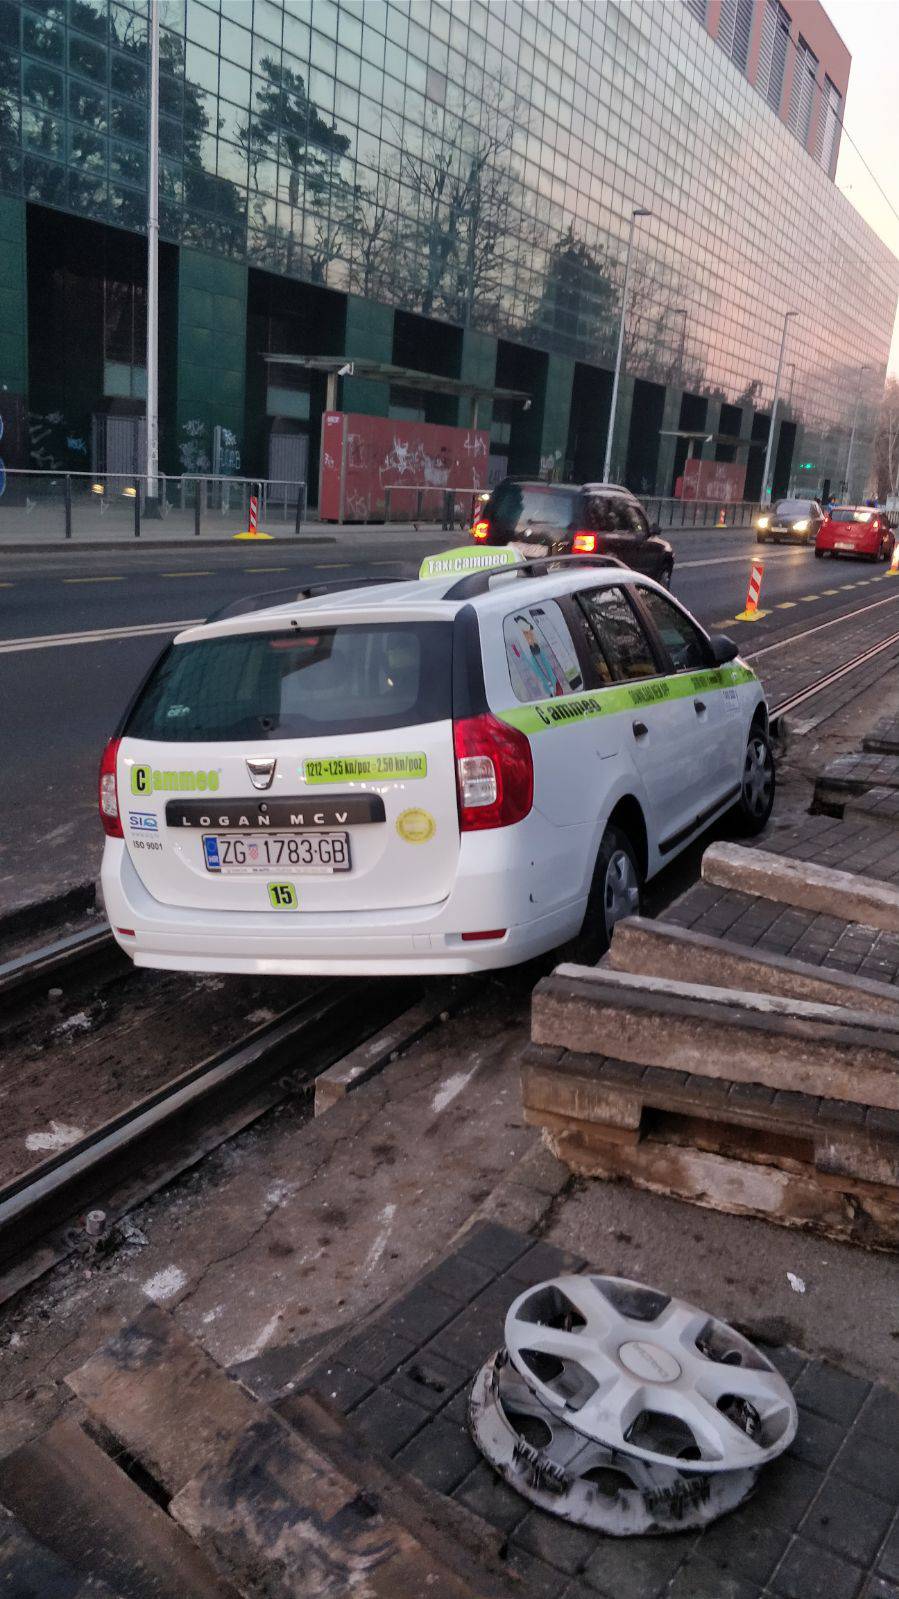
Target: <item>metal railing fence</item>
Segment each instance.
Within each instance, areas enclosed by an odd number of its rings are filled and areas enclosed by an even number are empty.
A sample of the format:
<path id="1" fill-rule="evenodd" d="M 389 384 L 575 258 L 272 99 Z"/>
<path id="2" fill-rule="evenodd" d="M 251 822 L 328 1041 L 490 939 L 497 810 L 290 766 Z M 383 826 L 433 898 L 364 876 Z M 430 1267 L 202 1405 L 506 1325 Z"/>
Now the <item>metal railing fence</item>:
<path id="1" fill-rule="evenodd" d="M 141 537 L 148 524 L 164 523 L 167 537 L 183 534 L 201 537 L 204 525 L 214 524 L 220 533 L 224 522 L 233 533 L 248 531 L 250 496 L 256 496 L 259 531 L 299 533 L 306 518 L 307 488 L 304 482 L 218 476 L 207 474 L 158 475 L 156 495 L 148 495 L 148 477 L 138 474 L 37 471 L 7 468 L 0 498 L 0 533 L 11 530 L 7 518 L 14 517 L 16 532 L 26 540 L 72 539 L 101 527 L 104 535 Z"/>

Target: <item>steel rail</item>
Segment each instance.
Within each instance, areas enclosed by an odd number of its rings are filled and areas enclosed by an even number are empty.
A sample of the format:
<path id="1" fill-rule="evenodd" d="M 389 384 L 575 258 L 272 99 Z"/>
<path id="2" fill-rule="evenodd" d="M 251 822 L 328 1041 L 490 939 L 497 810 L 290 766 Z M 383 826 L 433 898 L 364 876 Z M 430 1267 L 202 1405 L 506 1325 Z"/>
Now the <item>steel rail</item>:
<path id="1" fill-rule="evenodd" d="M 227 1118 L 245 1098 L 265 1094 L 250 1120 L 263 1113 L 287 1094 L 310 1083 L 329 1065 L 410 1005 L 410 983 L 397 979 L 374 985 L 366 980 L 329 980 L 286 1011 L 228 1049 L 183 1072 L 92 1131 L 75 1144 L 31 1168 L 0 1188 L 0 1265 L 4 1268 L 65 1220 L 68 1224 L 84 1205 L 99 1206 L 118 1179 L 127 1179 L 131 1196 L 119 1215 L 156 1190 L 157 1180 L 144 1192 L 133 1183 L 142 1161 L 151 1164 L 164 1138 L 165 1181 L 194 1163 L 196 1138 L 183 1157 L 170 1153 L 176 1136 L 194 1132 L 198 1117 L 202 1126 L 199 1142 L 208 1148 L 208 1123 L 217 1116 Z M 0 1275 L 0 1302 L 16 1288 Z M 48 1265 L 71 1251 L 72 1242 L 66 1247 L 57 1246 Z M 292 1080 L 282 1087 L 274 1081 L 289 1073 Z"/>
<path id="2" fill-rule="evenodd" d="M 887 638 L 878 642 L 829 672 L 824 674 L 807 686 L 771 709 L 769 718 L 773 721 L 794 710 L 811 698 L 859 668 L 893 646 L 899 645 L 899 632 L 895 632 Z"/>

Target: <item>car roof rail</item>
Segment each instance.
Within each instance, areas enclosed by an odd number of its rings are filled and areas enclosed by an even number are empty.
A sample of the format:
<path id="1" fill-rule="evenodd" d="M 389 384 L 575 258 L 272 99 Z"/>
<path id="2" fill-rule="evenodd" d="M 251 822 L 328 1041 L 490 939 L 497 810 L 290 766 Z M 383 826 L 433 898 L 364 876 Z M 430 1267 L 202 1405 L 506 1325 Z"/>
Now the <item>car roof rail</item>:
<path id="1" fill-rule="evenodd" d="M 408 577 L 392 576 L 376 577 L 367 576 L 354 578 L 315 582 L 249 596 L 226 604 L 206 617 L 204 621 L 209 622 L 251 613 L 274 605 L 301 602 L 324 595 L 353 589 L 409 581 Z"/>
<path id="2" fill-rule="evenodd" d="M 555 555 L 487 568 L 463 577 L 449 588 L 443 595 L 443 600 L 466 600 L 489 591 L 491 579 L 501 575 L 518 578 L 534 578 L 546 575 L 549 569 L 576 567 L 614 567 L 627 570 L 626 563 L 613 556 L 605 555 L 575 554 L 566 556 Z"/>

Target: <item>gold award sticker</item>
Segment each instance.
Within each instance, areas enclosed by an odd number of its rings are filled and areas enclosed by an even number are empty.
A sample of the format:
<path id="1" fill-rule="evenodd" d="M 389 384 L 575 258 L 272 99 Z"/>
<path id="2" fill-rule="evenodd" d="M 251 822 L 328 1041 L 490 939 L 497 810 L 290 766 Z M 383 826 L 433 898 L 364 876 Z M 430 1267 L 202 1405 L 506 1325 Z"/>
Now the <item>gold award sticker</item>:
<path id="1" fill-rule="evenodd" d="M 402 812 L 396 821 L 396 829 L 401 838 L 410 843 L 421 844 L 428 842 L 435 834 L 437 825 L 433 816 L 425 810 L 418 808 L 410 808 Z"/>

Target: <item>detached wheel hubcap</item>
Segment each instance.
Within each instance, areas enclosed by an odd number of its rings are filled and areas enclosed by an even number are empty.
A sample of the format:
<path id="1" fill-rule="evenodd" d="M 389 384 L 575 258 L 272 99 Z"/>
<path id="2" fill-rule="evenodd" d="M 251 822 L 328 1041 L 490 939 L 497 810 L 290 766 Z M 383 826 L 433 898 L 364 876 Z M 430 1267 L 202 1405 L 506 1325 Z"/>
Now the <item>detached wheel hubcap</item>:
<path id="1" fill-rule="evenodd" d="M 750 738 L 747 748 L 744 770 L 743 785 L 743 800 L 748 811 L 756 818 L 764 814 L 770 802 L 773 780 L 773 770 L 769 752 L 766 743 L 760 738 Z"/>
<path id="2" fill-rule="evenodd" d="M 614 852 L 607 868 L 604 895 L 604 905 L 606 930 L 609 934 L 618 920 L 636 913 L 639 907 L 639 884 L 635 867 L 629 856 L 622 850 Z"/>

